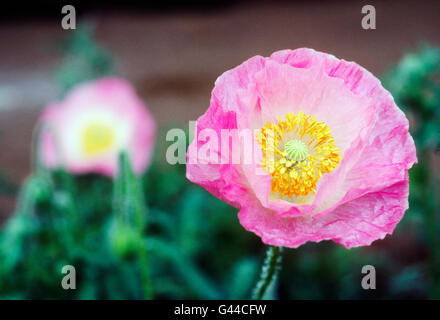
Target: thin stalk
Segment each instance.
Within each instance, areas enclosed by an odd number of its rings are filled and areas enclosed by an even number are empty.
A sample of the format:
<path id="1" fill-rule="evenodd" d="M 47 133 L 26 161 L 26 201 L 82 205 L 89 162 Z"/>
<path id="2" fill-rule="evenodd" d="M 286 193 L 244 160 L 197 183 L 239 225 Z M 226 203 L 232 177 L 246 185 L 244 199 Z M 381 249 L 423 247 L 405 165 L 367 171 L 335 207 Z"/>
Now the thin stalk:
<path id="1" fill-rule="evenodd" d="M 145 299 L 150 300 L 154 299 L 153 298 L 153 291 L 152 287 L 150 271 L 149 267 L 147 247 L 145 245 L 141 245 L 138 253 L 142 280 Z"/>
<path id="2" fill-rule="evenodd" d="M 283 248 L 281 247 L 270 246 L 266 252 L 266 257 L 262 269 L 260 279 L 257 283 L 255 287 L 252 295 L 252 299 L 256 300 L 260 300 L 264 299 L 267 293 L 269 288 L 274 284 L 281 269 L 282 258 L 282 254 Z"/>
<path id="3" fill-rule="evenodd" d="M 128 227 L 130 231 L 142 238 L 146 227 L 146 216 L 148 213 L 148 208 L 145 203 L 145 199 L 143 196 L 142 186 L 139 177 L 133 172 L 128 154 L 124 152 L 120 154 L 119 163 L 119 173 L 114 182 L 113 197 L 113 207 L 118 221 L 117 223 Z M 137 254 L 143 287 L 144 297 L 149 300 L 153 298 L 153 293 L 152 284 L 149 267 L 147 248 L 143 242 L 137 248 Z"/>

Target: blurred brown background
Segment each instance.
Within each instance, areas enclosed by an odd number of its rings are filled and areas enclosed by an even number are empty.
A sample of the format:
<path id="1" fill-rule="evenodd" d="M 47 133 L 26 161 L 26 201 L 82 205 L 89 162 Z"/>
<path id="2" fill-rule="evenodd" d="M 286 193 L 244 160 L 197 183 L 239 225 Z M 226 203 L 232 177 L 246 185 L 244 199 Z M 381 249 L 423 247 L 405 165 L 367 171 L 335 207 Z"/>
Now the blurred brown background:
<path id="1" fill-rule="evenodd" d="M 188 7 L 183 4 L 160 7 L 154 6 L 107 5 L 99 4 L 85 7 L 80 4 L 75 4 L 78 14 L 78 22 L 85 20 L 95 23 L 97 41 L 115 55 L 119 74 L 133 82 L 139 93 L 145 100 L 160 125 L 177 123 L 183 125 L 201 115 L 209 104 L 210 92 L 217 77 L 223 72 L 239 64 L 253 55 L 269 55 L 274 51 L 287 48 L 309 47 L 331 53 L 346 60 L 356 61 L 377 75 L 381 75 L 406 52 L 413 50 L 424 41 L 440 46 L 440 1 L 428 0 L 417 1 L 411 0 L 397 1 L 234 1 L 198 6 L 193 3 Z M 0 144 L 0 171 L 17 184 L 29 174 L 31 134 L 39 113 L 45 104 L 55 99 L 59 93 L 53 78 L 53 70 L 59 65 L 61 58 L 53 48 L 54 41 L 64 37 L 68 31 L 61 29 L 61 8 L 65 3 L 40 9 L 38 17 L 27 11 L 15 10 L 13 16 L 8 16 L 7 8 L 3 10 L 0 25 Z M 361 25 L 361 7 L 372 3 L 376 8 L 377 30 L 362 30 Z M 0 221 L 14 208 L 13 200 L 0 197 Z M 159 144 L 166 142 L 164 137 L 158 136 Z"/>

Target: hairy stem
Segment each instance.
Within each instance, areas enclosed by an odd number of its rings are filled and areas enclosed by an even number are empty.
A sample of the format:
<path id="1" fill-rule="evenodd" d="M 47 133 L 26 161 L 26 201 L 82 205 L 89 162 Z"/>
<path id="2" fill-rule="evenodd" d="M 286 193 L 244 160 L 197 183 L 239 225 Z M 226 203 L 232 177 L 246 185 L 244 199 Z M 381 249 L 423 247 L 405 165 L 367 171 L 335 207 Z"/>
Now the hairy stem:
<path id="1" fill-rule="evenodd" d="M 270 246 L 267 251 L 265 260 L 262 269 L 260 279 L 256 285 L 252 294 L 252 299 L 259 300 L 264 299 L 269 287 L 274 284 L 281 269 L 282 257 L 282 252 L 283 248 L 281 247 Z"/>

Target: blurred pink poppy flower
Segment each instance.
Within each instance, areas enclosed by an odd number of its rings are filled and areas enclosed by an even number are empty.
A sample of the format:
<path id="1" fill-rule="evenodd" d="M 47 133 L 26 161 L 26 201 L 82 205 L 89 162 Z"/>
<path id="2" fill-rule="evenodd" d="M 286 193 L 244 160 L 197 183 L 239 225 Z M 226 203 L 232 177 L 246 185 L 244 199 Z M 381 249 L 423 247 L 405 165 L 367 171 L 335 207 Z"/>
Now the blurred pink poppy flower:
<path id="1" fill-rule="evenodd" d="M 408 131 L 408 120 L 395 103 L 391 95 L 372 74 L 356 63 L 340 60 L 329 54 L 303 48 L 276 52 L 267 58 L 256 56 L 220 76 L 215 83 L 209 108 L 197 121 L 194 140 L 188 148 L 187 178 L 202 186 L 214 195 L 239 209 L 238 217 L 243 227 L 259 236 L 265 244 L 295 248 L 308 241 L 332 240 L 347 248 L 366 245 L 391 233 L 408 207 L 408 169 L 417 162 L 414 142 Z M 240 145 L 239 129 L 250 129 L 254 131 L 253 140 L 254 161 L 250 163 L 226 161 L 213 162 L 207 152 L 200 152 L 208 142 L 198 136 L 206 129 L 221 135 L 222 130 L 230 129 L 231 146 Z M 231 148 L 232 157 L 243 159 L 247 154 L 244 148 Z"/>
<path id="2" fill-rule="evenodd" d="M 109 176 L 114 176 L 118 168 L 118 154 L 124 150 L 128 152 L 135 172 L 141 174 L 148 166 L 153 151 L 155 135 L 155 121 L 147 108 L 136 94 L 133 88 L 127 81 L 114 77 L 110 77 L 78 85 L 70 91 L 63 101 L 54 103 L 45 108 L 38 122 L 42 129 L 39 154 L 43 165 L 50 168 L 62 167 L 75 174 L 90 173 L 97 173 Z"/>

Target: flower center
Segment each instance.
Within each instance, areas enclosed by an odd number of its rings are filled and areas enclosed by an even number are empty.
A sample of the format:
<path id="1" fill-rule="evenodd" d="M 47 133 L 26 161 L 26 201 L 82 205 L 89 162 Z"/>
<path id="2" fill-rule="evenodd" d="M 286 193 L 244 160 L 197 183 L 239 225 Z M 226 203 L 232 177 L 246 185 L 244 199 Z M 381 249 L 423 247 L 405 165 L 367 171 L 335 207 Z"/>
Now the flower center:
<path id="1" fill-rule="evenodd" d="M 323 174 L 332 172 L 338 165 L 341 159 L 339 150 L 336 146 L 329 127 L 323 122 L 318 121 L 314 116 L 306 115 L 302 110 L 299 114 L 288 113 L 283 120 L 280 116 L 277 123 L 268 123 L 262 127 L 257 136 L 257 140 L 262 147 L 263 155 L 261 162 L 262 168 L 272 176 L 271 188 L 273 193 L 279 197 L 285 197 L 292 201 L 294 195 L 298 200 L 316 192 L 316 185 Z"/>
<path id="2" fill-rule="evenodd" d="M 299 140 L 295 139 L 287 142 L 284 147 L 284 150 L 287 156 L 290 160 L 297 161 L 304 161 L 306 158 L 308 154 L 308 150 L 306 145 L 302 142 Z"/>
<path id="3" fill-rule="evenodd" d="M 98 154 L 102 153 L 109 149 L 114 145 L 115 141 L 114 133 L 111 127 L 104 124 L 92 123 L 87 126 L 84 130 L 82 136 L 82 143 L 84 154 L 88 156 L 94 156 Z"/>

